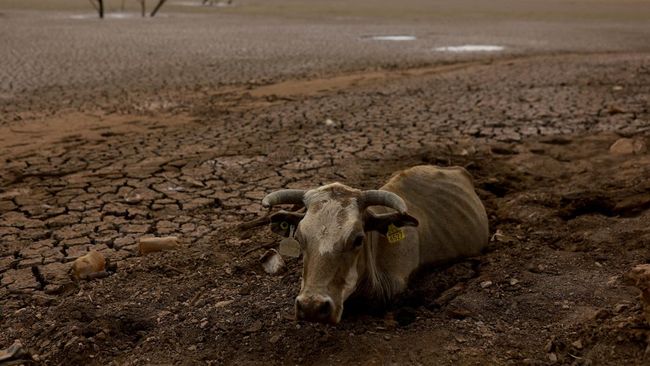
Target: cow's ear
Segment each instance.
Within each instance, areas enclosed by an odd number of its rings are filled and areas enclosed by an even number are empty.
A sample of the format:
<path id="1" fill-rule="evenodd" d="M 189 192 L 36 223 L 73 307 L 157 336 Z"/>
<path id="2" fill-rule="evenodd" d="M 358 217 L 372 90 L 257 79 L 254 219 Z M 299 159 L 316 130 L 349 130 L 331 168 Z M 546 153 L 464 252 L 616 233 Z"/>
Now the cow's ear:
<path id="1" fill-rule="evenodd" d="M 406 213 L 401 213 L 395 212 L 391 213 L 377 214 L 369 210 L 366 210 L 366 216 L 364 224 L 364 231 L 376 231 L 384 235 L 387 233 L 389 225 L 393 225 L 397 227 L 410 226 L 418 226 L 419 222 L 416 218 Z"/>
<path id="2" fill-rule="evenodd" d="M 270 219 L 271 223 L 271 230 L 275 233 L 287 237 L 291 234 L 291 227 L 295 228 L 302 219 L 304 217 L 304 213 L 292 212 L 284 211 L 280 211 L 271 215 Z"/>

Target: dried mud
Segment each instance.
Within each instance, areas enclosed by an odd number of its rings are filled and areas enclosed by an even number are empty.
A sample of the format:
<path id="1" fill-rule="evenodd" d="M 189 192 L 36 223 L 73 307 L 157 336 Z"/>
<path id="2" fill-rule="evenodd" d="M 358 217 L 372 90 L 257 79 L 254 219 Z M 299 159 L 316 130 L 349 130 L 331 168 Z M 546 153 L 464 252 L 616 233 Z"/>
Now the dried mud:
<path id="1" fill-rule="evenodd" d="M 55 136 L 15 121 L 4 127 L 0 168 L 0 324 L 0 346 L 21 339 L 38 361 L 47 364 L 495 364 L 648 364 L 648 330 L 636 289 L 622 278 L 633 266 L 650 260 L 650 153 L 614 155 L 608 149 L 620 136 L 631 137 L 650 144 L 650 56 L 630 53 L 530 57 L 403 73 L 364 74 L 328 79 L 289 81 L 263 88 L 237 87 L 194 94 L 163 113 L 117 112 L 106 107 L 91 114 L 43 116 L 45 126 L 76 122 L 67 132 L 52 126 Z M 295 322 L 291 307 L 298 288 L 300 261 L 287 259 L 288 271 L 272 277 L 263 271 L 257 259 L 279 240 L 265 227 L 238 230 L 235 226 L 265 214 L 259 201 L 268 192 L 281 187 L 312 187 L 336 180 L 361 188 L 376 188 L 397 169 L 423 163 L 467 167 L 489 212 L 492 239 L 485 255 L 422 272 L 407 292 L 386 310 L 372 310 L 364 303 L 350 303 L 342 324 L 333 326 Z M 68 273 L 70 262 L 93 248 L 110 259 L 108 278 L 73 282 Z M 181 249 L 141 256 L 136 253 L 138 237 L 175 235 L 182 239 Z"/>

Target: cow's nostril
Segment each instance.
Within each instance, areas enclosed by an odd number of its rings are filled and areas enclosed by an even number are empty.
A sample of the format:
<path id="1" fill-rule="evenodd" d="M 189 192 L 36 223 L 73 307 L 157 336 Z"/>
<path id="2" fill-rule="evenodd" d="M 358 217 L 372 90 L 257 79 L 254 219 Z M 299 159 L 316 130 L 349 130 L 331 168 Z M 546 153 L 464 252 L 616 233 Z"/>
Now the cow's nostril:
<path id="1" fill-rule="evenodd" d="M 332 310 L 332 307 L 330 302 L 329 301 L 325 301 L 325 302 L 320 303 L 318 307 L 318 314 L 322 317 L 327 317 L 331 314 Z"/>

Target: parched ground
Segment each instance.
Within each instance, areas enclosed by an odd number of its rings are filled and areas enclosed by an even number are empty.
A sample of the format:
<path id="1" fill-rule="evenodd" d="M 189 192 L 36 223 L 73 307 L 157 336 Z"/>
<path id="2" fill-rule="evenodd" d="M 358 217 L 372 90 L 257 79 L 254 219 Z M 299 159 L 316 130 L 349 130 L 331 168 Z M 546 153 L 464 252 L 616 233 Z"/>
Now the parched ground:
<path id="1" fill-rule="evenodd" d="M 0 204 L 2 329 L 0 344 L 20 339 L 46 364 L 96 364 L 206 363 L 219 364 L 349 363 L 366 364 L 509 363 L 644 364 L 648 327 L 642 323 L 637 291 L 622 278 L 633 265 L 649 261 L 650 154 L 611 155 L 608 147 L 622 135 L 647 143 L 650 129 L 648 55 L 637 54 L 521 58 L 485 64 L 465 64 L 454 69 L 430 67 L 398 78 L 389 72 L 360 86 L 345 85 L 346 79 L 288 82 L 271 87 L 213 95 L 190 107 L 194 120 L 170 124 L 183 116 L 146 117 L 118 123 L 123 116 L 103 115 L 95 129 L 83 129 L 34 150 L 3 159 Z M 419 164 L 464 165 L 470 170 L 489 212 L 492 237 L 488 254 L 428 273 L 385 314 L 351 311 L 338 327 L 294 322 L 291 306 L 299 284 L 299 261 L 288 260 L 288 271 L 273 277 L 263 272 L 257 258 L 278 240 L 264 227 L 238 232 L 233 226 L 264 214 L 260 202 L 264 194 L 279 187 L 311 187 L 336 180 L 362 188 L 375 188 L 397 169 Z M 74 283 L 67 276 L 69 262 L 90 249 L 100 250 L 117 268 L 105 279 Z M 135 252 L 137 238 L 152 235 L 179 235 L 183 249 L 140 257 Z M 331 89 L 308 95 L 290 93 L 317 82 Z"/>
<path id="2" fill-rule="evenodd" d="M 573 53 L 575 38 L 558 49 L 537 48 L 523 39 L 510 38 L 515 51 L 492 57 L 432 58 L 410 46 L 367 46 L 358 58 L 341 59 L 357 45 L 344 37 L 334 53 L 323 52 L 308 40 L 327 32 L 300 20 L 282 26 L 311 29 L 287 60 L 254 46 L 233 63 L 199 75 L 191 65 L 192 56 L 201 68 L 210 62 L 210 52 L 194 54 L 165 64 L 105 64 L 110 76 L 84 68 L 83 59 L 50 48 L 55 71 L 41 60 L 19 61 L 39 52 L 22 49 L 19 37 L 11 34 L 9 46 L 0 50 L 22 74 L 1 80 L 0 107 L 0 349 L 20 340 L 31 352 L 33 364 L 86 365 L 221 364 L 509 364 L 642 365 L 650 363 L 649 325 L 643 321 L 639 292 L 624 276 L 634 265 L 650 262 L 650 55 L 636 43 L 648 29 L 607 23 L 613 35 L 598 42 L 586 35 L 594 23 L 587 22 L 576 32 L 594 42 Z M 342 323 L 334 326 L 296 322 L 292 304 L 299 288 L 300 260 L 287 259 L 287 270 L 275 276 L 264 273 L 258 258 L 280 241 L 266 226 L 243 229 L 236 227 L 268 213 L 259 204 L 266 193 L 282 187 L 310 188 L 337 180 L 363 189 L 377 188 L 396 170 L 418 164 L 461 165 L 469 169 L 490 216 L 491 241 L 486 254 L 418 274 L 409 290 L 382 312 L 369 312 L 364 304 L 349 304 Z M 111 261 L 107 278 L 76 282 L 68 276 L 71 262 L 93 248 Z M 91 36 L 79 33 L 79 24 L 46 15 L 52 31 L 76 36 L 79 53 L 112 31 L 106 28 Z M 136 243 L 140 237 L 177 235 L 183 244 L 178 250 L 138 256 Z M 392 28 L 365 20 L 348 26 L 358 34 Z M 8 12 L 9 24 L 29 30 L 29 13 Z M 622 155 L 609 150 L 621 138 L 631 139 L 638 149 Z M 210 51 L 232 59 L 239 49 L 225 45 Z M 117 60 L 140 59 L 137 54 L 114 48 Z M 592 17 L 607 13 L 606 2 L 594 2 Z M 77 67 L 85 76 L 77 82 L 66 77 Z M 442 39 L 435 35 L 420 41 L 430 47 Z M 168 84 L 157 82 L 171 69 L 175 70 Z M 421 24 L 414 28 L 419 38 L 429 28 Z M 15 75 L 9 68 L 0 66 L 0 75 Z M 253 18 L 258 8 L 241 6 Z M 179 19 L 185 25 L 206 18 Z M 254 18 L 258 27 L 265 28 L 264 18 Z M 302 60 L 314 58 L 314 65 L 301 65 Z M 171 28 L 172 17 L 161 22 Z"/>

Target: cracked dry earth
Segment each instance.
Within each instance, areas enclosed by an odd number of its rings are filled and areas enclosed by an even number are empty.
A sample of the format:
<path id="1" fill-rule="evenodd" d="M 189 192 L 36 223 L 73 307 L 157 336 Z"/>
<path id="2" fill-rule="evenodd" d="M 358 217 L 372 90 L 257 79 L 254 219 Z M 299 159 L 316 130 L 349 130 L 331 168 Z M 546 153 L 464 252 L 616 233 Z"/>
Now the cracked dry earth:
<path id="1" fill-rule="evenodd" d="M 396 364 L 648 364 L 648 324 L 644 324 L 637 290 L 623 277 L 634 265 L 650 261 L 650 156 L 647 149 L 624 155 L 611 154 L 609 147 L 622 136 L 650 144 L 650 57 L 646 54 L 597 54 L 528 57 L 411 73 L 387 72 L 386 77 L 364 80 L 364 73 L 328 83 L 323 80 L 291 81 L 261 90 L 215 90 L 211 96 L 198 96 L 185 106 L 189 114 L 128 116 L 98 112 L 99 127 L 80 127 L 66 135 L 36 139 L 30 132 L 13 127 L 0 164 L 0 346 L 21 339 L 37 363 L 50 364 Z M 259 203 L 265 194 L 280 187 L 312 187 L 337 180 L 364 189 L 379 187 L 395 170 L 420 164 L 464 165 L 472 174 L 489 213 L 492 237 L 487 254 L 419 274 L 409 291 L 383 312 L 365 311 L 362 303 L 349 304 L 343 323 L 333 326 L 295 322 L 291 306 L 299 285 L 300 261 L 288 258 L 286 271 L 273 277 L 262 270 L 258 258 L 279 241 L 265 226 L 241 230 L 235 226 L 266 214 Z M 67 276 L 71 261 L 93 248 L 105 255 L 115 267 L 108 278 L 75 282 Z M 183 241 L 179 250 L 137 256 L 138 237 L 176 235 Z"/>

